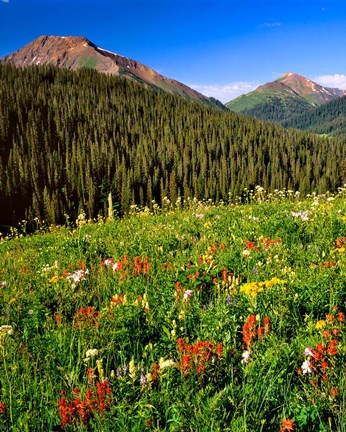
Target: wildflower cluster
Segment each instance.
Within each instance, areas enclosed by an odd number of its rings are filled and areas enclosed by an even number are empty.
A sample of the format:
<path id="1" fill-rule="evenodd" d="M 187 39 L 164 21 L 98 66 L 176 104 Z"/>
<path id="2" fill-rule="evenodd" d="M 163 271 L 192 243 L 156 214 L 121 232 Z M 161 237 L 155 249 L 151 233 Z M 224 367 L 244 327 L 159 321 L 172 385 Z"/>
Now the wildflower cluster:
<path id="1" fill-rule="evenodd" d="M 308 211 L 298 211 L 296 212 L 291 212 L 291 216 L 295 217 L 293 218 L 298 218 L 305 222 L 309 220 L 309 216 L 310 212 Z"/>
<path id="2" fill-rule="evenodd" d="M 136 365 L 134 359 L 131 360 L 127 366 L 126 362 L 123 366 L 118 366 L 116 370 L 116 376 L 113 370 L 111 376 L 116 377 L 121 380 L 125 380 L 130 379 L 133 384 L 137 383 L 143 388 L 149 385 L 153 382 L 153 376 L 151 372 L 148 372 L 148 369 L 146 369 L 140 364 Z"/>
<path id="3" fill-rule="evenodd" d="M 69 272 L 65 274 L 66 280 L 67 280 L 74 286 L 81 282 L 82 281 L 86 280 L 86 276 L 89 274 L 89 270 L 87 269 L 80 269 L 72 273 Z"/>
<path id="4" fill-rule="evenodd" d="M 180 363 L 179 367 L 182 371 L 184 375 L 188 375 L 192 370 L 196 371 L 197 375 L 203 373 L 206 367 L 213 361 L 221 359 L 223 352 L 223 347 L 221 343 L 216 344 L 216 347 L 213 342 L 201 341 L 195 343 L 194 345 L 186 344 L 182 338 L 179 338 L 177 342 L 177 347 L 180 354 Z"/>
<path id="5" fill-rule="evenodd" d="M 183 301 L 187 301 L 192 297 L 193 293 L 193 291 L 189 289 L 182 287 L 181 282 L 177 281 L 175 285 L 175 295 L 176 301 L 180 302 Z"/>
<path id="6" fill-rule="evenodd" d="M 124 255 L 121 259 L 115 262 L 113 258 L 104 258 L 101 262 L 101 266 L 107 268 L 111 268 L 115 272 L 119 274 L 122 279 L 126 278 L 130 275 L 137 276 L 141 274 L 146 275 L 149 273 L 150 268 L 150 264 L 149 259 L 147 256 L 142 260 L 142 258 L 136 255 L 131 262 L 128 256 Z"/>
<path id="7" fill-rule="evenodd" d="M 330 314 L 326 314 L 326 319 L 317 321 L 316 329 L 321 331 L 322 341 L 314 347 L 306 347 L 304 353 L 305 359 L 300 368 L 298 368 L 298 373 L 309 376 L 311 384 L 315 391 L 319 389 L 323 391 L 327 390 L 332 398 L 337 396 L 339 389 L 334 385 L 335 371 L 335 367 L 339 356 L 342 352 L 339 340 L 343 332 L 343 324 L 345 320 L 345 314 L 342 312 L 338 312 L 338 308 L 334 306 L 334 313 Z"/>
<path id="8" fill-rule="evenodd" d="M 253 343 L 257 340 L 262 340 L 270 332 L 271 328 L 270 317 L 263 317 L 263 326 L 257 325 L 257 319 L 256 315 L 252 314 L 253 315 L 249 315 L 245 323 L 242 327 L 242 331 L 243 341 L 245 345 L 246 350 L 242 353 L 243 360 L 242 358 L 242 363 L 249 363 L 251 360 L 251 351 Z"/>
<path id="9" fill-rule="evenodd" d="M 61 397 L 58 402 L 59 408 L 58 412 L 61 419 L 61 427 L 64 428 L 69 425 L 74 424 L 78 424 L 87 425 L 96 414 L 101 415 L 110 407 L 111 402 L 112 390 L 107 379 L 101 382 L 97 381 L 95 386 L 86 390 L 84 394 L 84 398 L 81 398 L 81 392 L 79 388 L 74 389 L 74 398 L 70 403 L 65 397 Z"/>
<path id="10" fill-rule="evenodd" d="M 335 248 L 330 252 L 332 253 L 339 252 L 337 253 L 342 254 L 345 252 L 346 248 L 346 237 L 337 237 L 335 241 Z"/>
<path id="11" fill-rule="evenodd" d="M 281 284 L 285 284 L 287 282 L 284 280 L 282 280 L 276 277 L 275 277 L 270 280 L 259 282 L 252 282 L 246 283 L 240 287 L 240 292 L 244 292 L 247 296 L 252 297 L 257 297 L 258 294 L 264 291 L 265 288 L 269 288 L 275 285 Z"/>
<path id="12" fill-rule="evenodd" d="M 80 308 L 77 312 L 75 318 L 75 328 L 80 329 L 96 327 L 99 325 L 99 311 L 95 310 L 93 306 L 89 306 L 85 308 Z"/>
<path id="13" fill-rule="evenodd" d="M 255 241 L 250 241 L 246 239 L 245 238 L 244 243 L 247 249 L 258 251 L 262 249 L 267 249 L 271 247 L 272 246 L 279 245 L 282 243 L 282 239 L 278 238 L 274 239 L 259 237 L 257 245 Z"/>

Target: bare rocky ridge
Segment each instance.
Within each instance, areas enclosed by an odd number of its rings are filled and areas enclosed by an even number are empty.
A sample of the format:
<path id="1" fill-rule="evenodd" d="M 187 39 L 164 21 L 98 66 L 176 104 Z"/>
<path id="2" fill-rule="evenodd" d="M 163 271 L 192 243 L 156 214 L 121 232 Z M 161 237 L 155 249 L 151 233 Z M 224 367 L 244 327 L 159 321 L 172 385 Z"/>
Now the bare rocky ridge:
<path id="1" fill-rule="evenodd" d="M 11 63 L 19 67 L 24 67 L 32 65 L 39 65 L 52 64 L 74 70 L 84 67 L 91 68 L 103 73 L 110 75 L 121 76 L 157 87 L 169 93 L 176 94 L 203 102 L 209 105 L 215 104 L 207 97 L 185 85 L 175 80 L 163 76 L 152 69 L 134 60 L 101 48 L 83 37 L 75 36 L 41 36 L 19 50 L 0 59 L 0 63 Z"/>
<path id="2" fill-rule="evenodd" d="M 293 91 L 298 95 L 309 101 L 313 105 L 318 106 L 325 103 L 329 102 L 339 97 L 346 95 L 346 90 L 344 90 L 333 88 L 327 88 L 320 85 L 314 82 L 309 79 L 295 73 L 289 72 L 281 77 L 275 82 L 280 82 Z"/>

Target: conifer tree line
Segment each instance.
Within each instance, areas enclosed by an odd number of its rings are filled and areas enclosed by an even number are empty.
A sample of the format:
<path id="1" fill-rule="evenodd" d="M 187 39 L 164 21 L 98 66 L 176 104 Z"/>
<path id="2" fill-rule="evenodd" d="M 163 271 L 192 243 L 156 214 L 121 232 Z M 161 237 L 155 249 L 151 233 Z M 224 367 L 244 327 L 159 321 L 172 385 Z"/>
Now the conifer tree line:
<path id="1" fill-rule="evenodd" d="M 284 130 L 276 126 L 233 113 L 229 113 L 156 90 L 120 77 L 110 77 L 85 69 L 74 72 L 49 66 L 18 69 L 10 65 L 0 65 L 0 225 L 13 225 L 23 219 L 30 221 L 37 217 L 51 223 L 63 223 L 67 213 L 73 220 L 82 209 L 88 217 L 95 217 L 100 213 L 107 214 L 107 197 L 111 191 L 115 207 L 121 213 L 127 212 L 131 204 L 152 206 L 152 199 L 160 203 L 165 195 L 174 202 L 179 195 L 183 200 L 189 197 L 200 199 L 228 200 L 229 194 L 236 196 L 245 188 L 261 185 L 269 190 L 286 188 L 303 192 L 334 190 L 345 181 L 345 146 L 341 140 L 325 139 L 292 130 Z"/>

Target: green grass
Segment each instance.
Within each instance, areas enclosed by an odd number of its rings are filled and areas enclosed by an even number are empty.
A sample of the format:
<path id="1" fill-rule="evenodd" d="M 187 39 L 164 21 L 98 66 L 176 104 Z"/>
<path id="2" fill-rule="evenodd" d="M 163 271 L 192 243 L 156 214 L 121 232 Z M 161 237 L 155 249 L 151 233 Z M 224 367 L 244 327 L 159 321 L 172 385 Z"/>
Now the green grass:
<path id="1" fill-rule="evenodd" d="M 345 375 L 346 337 L 344 316 L 346 300 L 346 207 L 344 189 L 339 195 L 313 196 L 303 199 L 288 192 L 265 196 L 259 188 L 247 205 L 215 205 L 190 201 L 188 208 L 181 209 L 167 203 L 164 210 L 154 206 L 154 214 L 147 210 L 133 209 L 133 214 L 123 219 L 90 222 L 80 217 L 77 226 L 39 228 L 33 235 L 24 235 L 22 226 L 13 230 L 10 236 L 0 242 L 1 328 L 0 431 L 60 430 L 62 424 L 67 431 L 279 431 L 284 419 L 292 419 L 295 431 L 345 431 Z M 247 295 L 250 286 L 254 295 Z"/>
<path id="2" fill-rule="evenodd" d="M 98 61 L 97 59 L 92 57 L 88 57 L 82 56 L 80 59 L 80 61 L 79 66 L 82 67 L 90 69 L 95 69 L 97 65 Z"/>

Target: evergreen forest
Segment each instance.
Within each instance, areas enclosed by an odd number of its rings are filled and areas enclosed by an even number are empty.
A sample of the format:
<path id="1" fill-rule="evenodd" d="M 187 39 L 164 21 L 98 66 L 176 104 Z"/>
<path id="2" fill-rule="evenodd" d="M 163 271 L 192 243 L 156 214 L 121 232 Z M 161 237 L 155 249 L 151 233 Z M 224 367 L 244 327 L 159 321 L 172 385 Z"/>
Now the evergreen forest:
<path id="1" fill-rule="evenodd" d="M 164 196 L 174 202 L 181 196 L 182 203 L 188 198 L 219 200 L 228 200 L 241 194 L 244 189 L 260 185 L 270 191 L 287 188 L 303 193 L 333 191 L 345 182 L 345 144 L 341 139 L 323 138 L 300 131 L 288 130 L 248 117 L 206 106 L 122 78 L 103 75 L 87 68 L 74 72 L 51 66 L 36 66 L 22 69 L 9 65 L 0 65 L 0 227 L 16 224 L 22 220 L 32 223 L 36 217 L 50 224 L 63 224 L 67 215 L 73 219 L 83 210 L 90 219 L 107 212 L 109 194 L 112 193 L 114 210 L 121 214 L 126 213 L 132 204 L 151 207 L 154 200 L 161 205 Z"/>
<path id="2" fill-rule="evenodd" d="M 304 112 L 291 117 L 282 122 L 283 127 L 290 127 L 320 134 L 326 134 L 334 136 L 346 136 L 346 95 L 321 106 L 312 108 Z"/>

